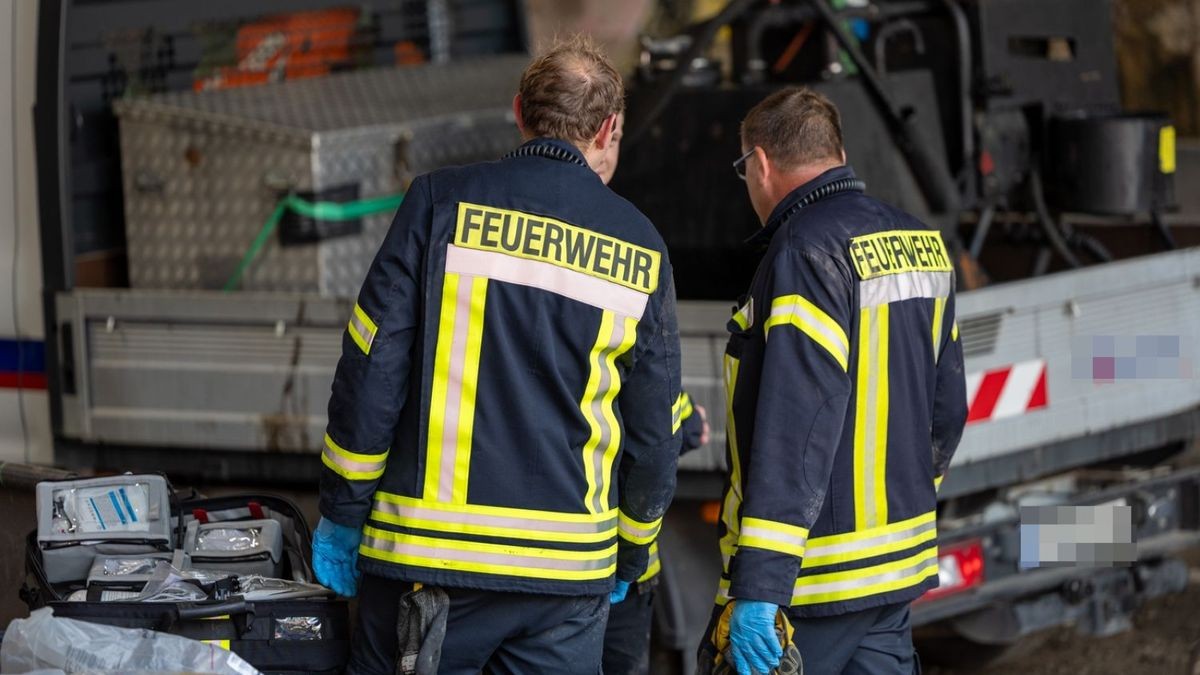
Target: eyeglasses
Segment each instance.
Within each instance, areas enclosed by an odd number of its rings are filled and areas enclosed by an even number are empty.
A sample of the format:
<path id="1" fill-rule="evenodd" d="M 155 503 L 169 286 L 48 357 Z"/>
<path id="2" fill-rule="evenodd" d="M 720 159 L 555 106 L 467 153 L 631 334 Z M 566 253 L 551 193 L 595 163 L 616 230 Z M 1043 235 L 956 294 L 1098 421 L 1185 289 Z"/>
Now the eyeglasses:
<path id="1" fill-rule="evenodd" d="M 744 181 L 746 180 L 746 162 L 755 153 L 755 148 L 752 148 L 732 163 L 733 168 L 738 178 Z"/>

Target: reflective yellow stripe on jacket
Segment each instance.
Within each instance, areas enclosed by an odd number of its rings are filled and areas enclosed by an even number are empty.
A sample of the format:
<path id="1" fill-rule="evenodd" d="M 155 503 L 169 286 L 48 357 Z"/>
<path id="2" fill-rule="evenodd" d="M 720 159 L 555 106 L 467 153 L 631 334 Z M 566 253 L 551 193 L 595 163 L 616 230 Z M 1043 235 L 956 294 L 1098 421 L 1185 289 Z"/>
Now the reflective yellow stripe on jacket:
<path id="1" fill-rule="evenodd" d="M 937 572 L 936 512 L 930 512 L 919 516 L 877 527 L 848 533 L 807 539 L 792 604 L 801 605 L 848 600 L 916 585 Z M 747 539 L 751 524 L 759 531 L 765 530 L 773 534 L 785 533 L 797 538 L 802 528 L 777 527 L 778 523 L 769 523 L 765 529 L 756 519 L 744 518 L 738 546 L 749 546 Z M 779 546 L 779 542 L 770 539 L 764 547 L 800 556 L 795 547 L 799 539 L 791 539 L 792 546 Z M 722 578 L 716 602 L 721 605 L 729 601 L 729 581 L 726 575 Z M 822 567 L 859 563 L 857 568 L 829 573 L 812 571 Z M 910 550 L 915 552 L 898 560 L 872 561 L 885 556 L 893 556 Z"/>
<path id="2" fill-rule="evenodd" d="M 573 514 L 502 507 L 432 502 L 381 492 L 377 492 L 371 517 L 378 522 L 438 532 L 568 543 L 607 543 L 617 534 L 617 512 L 613 510 L 599 514 Z"/>
<path id="3" fill-rule="evenodd" d="M 621 537 L 635 544 L 644 545 L 653 542 L 661 527 L 662 518 L 649 522 L 642 522 L 628 517 L 623 511 L 619 513 L 618 532 Z"/>
<path id="4" fill-rule="evenodd" d="M 346 450 L 336 443 L 330 436 L 326 433 L 321 458 L 324 465 L 347 480 L 374 480 L 383 475 L 389 450 L 377 454 L 357 453 Z"/>
<path id="5" fill-rule="evenodd" d="M 681 392 L 672 408 L 672 415 L 673 433 L 678 432 L 682 425 L 682 422 L 690 417 L 694 412 L 694 407 L 690 396 L 685 392 Z"/>
<path id="6" fill-rule="evenodd" d="M 385 530 L 368 525 L 364 528 L 360 556 L 412 566 L 454 571 L 563 580 L 592 580 L 608 578 L 616 569 L 617 544 L 596 551 L 579 551 L 468 541 L 410 534 Z"/>
<path id="7" fill-rule="evenodd" d="M 648 563 L 646 571 L 637 579 L 638 583 L 643 583 L 652 579 L 661 571 L 661 561 L 659 553 L 659 548 L 656 540 L 651 546 L 649 552 Z"/>
<path id="8" fill-rule="evenodd" d="M 764 326 L 768 340 L 771 328 L 781 325 L 791 325 L 799 330 L 827 351 L 844 371 L 848 369 L 849 343 L 845 331 L 834 319 L 812 302 L 799 295 L 789 295 L 776 298 L 772 301 L 771 313 Z"/>
<path id="9" fill-rule="evenodd" d="M 580 407 L 591 431 L 583 450 L 583 459 L 587 489 L 584 500 L 586 506 L 593 514 L 608 510 L 610 489 L 608 479 L 612 472 L 612 466 L 621 444 L 621 427 L 614 414 L 613 406 L 622 384 L 616 364 L 617 358 L 632 348 L 636 340 L 637 319 L 621 316 L 611 310 L 604 310 L 596 341 L 589 357 L 590 373 Z"/>

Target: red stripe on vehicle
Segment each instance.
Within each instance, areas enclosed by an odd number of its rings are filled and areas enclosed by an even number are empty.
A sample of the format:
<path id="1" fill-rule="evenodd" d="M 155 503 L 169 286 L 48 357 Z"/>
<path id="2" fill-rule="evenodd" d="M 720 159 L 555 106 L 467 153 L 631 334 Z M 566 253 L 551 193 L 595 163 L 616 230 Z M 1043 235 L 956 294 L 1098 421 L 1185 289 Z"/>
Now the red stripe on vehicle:
<path id="1" fill-rule="evenodd" d="M 0 389 L 24 389 L 45 390 L 47 387 L 47 379 L 44 373 L 20 373 L 4 372 L 0 374 Z"/>
<path id="2" fill-rule="evenodd" d="M 1048 402 L 1047 391 L 1047 377 L 1045 364 L 1042 364 L 1041 372 L 1025 410 L 1031 410 L 1046 407 Z"/>
<path id="3" fill-rule="evenodd" d="M 984 420 L 990 417 L 1000 397 L 1011 368 L 1007 368 L 1002 370 L 994 371 L 985 374 L 981 382 L 977 393 L 970 405 L 967 421 L 968 423 L 976 421 Z"/>

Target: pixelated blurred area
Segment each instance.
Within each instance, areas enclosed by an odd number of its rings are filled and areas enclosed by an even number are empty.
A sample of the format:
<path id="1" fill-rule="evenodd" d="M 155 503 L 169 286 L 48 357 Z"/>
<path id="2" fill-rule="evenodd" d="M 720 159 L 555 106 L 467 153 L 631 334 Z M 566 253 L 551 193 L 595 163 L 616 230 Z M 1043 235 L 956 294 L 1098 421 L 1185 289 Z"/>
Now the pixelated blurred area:
<path id="1" fill-rule="evenodd" d="M 1098 383 L 1113 383 L 1120 380 L 1170 379 L 1190 379 L 1194 377 L 1195 351 L 1196 340 L 1190 336 L 1168 335 L 1136 335 L 1126 336 L 1098 335 L 1094 336 L 1082 336 L 1075 339 L 1072 351 L 1072 377 L 1076 379 L 1091 379 Z"/>

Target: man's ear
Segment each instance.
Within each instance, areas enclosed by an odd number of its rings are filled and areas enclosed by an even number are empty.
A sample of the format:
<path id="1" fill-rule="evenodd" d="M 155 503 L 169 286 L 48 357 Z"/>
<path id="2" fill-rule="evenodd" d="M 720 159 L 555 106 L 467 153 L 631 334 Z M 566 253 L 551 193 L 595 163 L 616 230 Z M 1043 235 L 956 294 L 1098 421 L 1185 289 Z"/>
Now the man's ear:
<path id="1" fill-rule="evenodd" d="M 769 159 L 764 150 L 759 146 L 755 146 L 754 151 L 754 158 L 758 161 L 759 169 L 760 183 L 765 184 L 769 182 L 774 168 L 771 164 Z"/>
<path id="2" fill-rule="evenodd" d="M 522 115 L 521 105 L 522 101 L 521 96 L 518 92 L 514 97 L 512 104 L 515 121 L 519 131 L 523 134 L 526 132 Z"/>
<path id="3" fill-rule="evenodd" d="M 605 150 L 609 144 L 615 131 L 618 114 L 614 113 L 604 119 L 599 130 L 593 140 L 593 145 L 600 150 Z"/>

